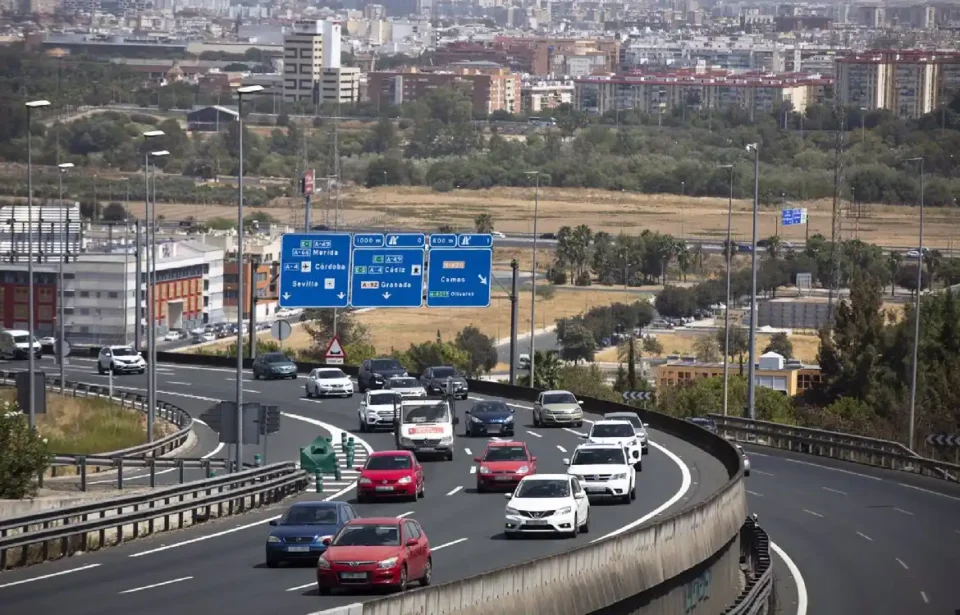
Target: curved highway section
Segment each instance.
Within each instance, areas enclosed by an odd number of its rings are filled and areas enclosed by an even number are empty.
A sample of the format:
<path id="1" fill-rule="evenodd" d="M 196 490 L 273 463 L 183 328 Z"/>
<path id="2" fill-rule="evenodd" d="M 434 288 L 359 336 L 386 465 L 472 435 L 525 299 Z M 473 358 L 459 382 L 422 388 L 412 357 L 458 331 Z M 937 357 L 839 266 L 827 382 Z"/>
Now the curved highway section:
<path id="1" fill-rule="evenodd" d="M 171 612 L 306 613 L 366 599 L 361 595 L 316 596 L 313 566 L 267 569 L 262 559 L 268 521 L 281 513 L 288 504 L 137 541 L 120 547 L 0 574 L 0 602 L 13 613 L 64 612 L 72 615 L 147 614 L 167 615 Z M 476 494 L 473 457 L 482 451 L 486 439 L 458 436 L 454 461 L 425 461 L 427 498 L 414 503 L 357 504 L 346 474 L 343 483 L 329 487 L 323 495 L 307 493 L 302 498 L 336 498 L 351 501 L 361 516 L 408 516 L 421 522 L 435 552 L 435 579 L 437 583 L 560 552 L 702 500 L 721 487 L 729 479 L 721 463 L 703 450 L 655 430 L 651 435 L 652 449 L 638 478 L 638 498 L 631 506 L 594 504 L 590 532 L 575 539 L 550 538 L 506 541 L 501 534 L 504 500 L 501 493 Z M 304 397 L 303 381 L 254 381 L 248 372 L 244 380 L 245 400 L 279 404 L 283 413 L 281 432 L 269 438 L 268 461 L 298 459 L 298 450 L 318 435 L 348 430 L 373 450 L 393 449 L 393 435 L 387 433 L 359 434 L 357 414 L 359 398 L 312 400 Z M 195 416 L 219 399 L 233 397 L 234 372 L 226 369 L 165 364 L 158 367 L 158 397 L 184 407 Z M 507 401 L 517 409 L 517 438 L 526 442 L 538 459 L 540 472 L 565 472 L 563 461 L 581 441 L 582 429 L 533 428 L 528 403 Z M 71 366 L 70 379 L 103 384 L 107 378 L 96 375 L 93 362 L 80 359 Z M 115 385 L 140 390 L 145 384 L 144 376 L 115 377 Z M 259 450 L 249 445 L 243 449 L 249 461 Z M 469 402 L 457 402 L 460 416 Z"/>

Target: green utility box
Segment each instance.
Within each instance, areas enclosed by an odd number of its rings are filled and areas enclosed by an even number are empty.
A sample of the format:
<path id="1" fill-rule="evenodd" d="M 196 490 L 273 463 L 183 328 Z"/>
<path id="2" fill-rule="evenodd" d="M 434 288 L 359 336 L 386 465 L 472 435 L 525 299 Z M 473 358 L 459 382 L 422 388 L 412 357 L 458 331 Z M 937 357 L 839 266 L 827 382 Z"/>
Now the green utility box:
<path id="1" fill-rule="evenodd" d="M 318 437 L 308 446 L 300 449 L 300 464 L 302 469 L 311 474 L 324 473 L 329 474 L 333 474 L 337 467 L 337 460 L 332 443 L 329 438 Z"/>

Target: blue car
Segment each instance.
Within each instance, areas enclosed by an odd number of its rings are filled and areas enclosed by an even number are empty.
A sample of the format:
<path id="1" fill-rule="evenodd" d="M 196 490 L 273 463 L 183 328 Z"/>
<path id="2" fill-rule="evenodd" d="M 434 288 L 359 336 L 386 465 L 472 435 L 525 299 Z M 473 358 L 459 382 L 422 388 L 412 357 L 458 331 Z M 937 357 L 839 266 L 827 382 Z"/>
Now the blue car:
<path id="1" fill-rule="evenodd" d="M 467 417 L 465 432 L 466 436 L 491 435 L 500 435 L 513 436 L 515 432 L 514 425 L 514 410 L 508 407 L 505 402 L 498 400 L 477 401 L 470 410 L 465 413 Z"/>
<path id="2" fill-rule="evenodd" d="M 705 417 L 690 417 L 686 419 L 689 420 L 688 421 L 712 432 L 713 433 L 718 433 L 718 430 L 716 424 L 712 419 Z"/>
<path id="3" fill-rule="evenodd" d="M 332 502 L 313 501 L 295 503 L 280 519 L 269 522 L 272 529 L 266 543 L 266 565 L 272 569 L 283 562 L 306 561 L 315 562 L 328 547 L 322 543 L 324 538 L 333 536 L 347 522 L 358 517 L 353 507 L 344 502 Z"/>

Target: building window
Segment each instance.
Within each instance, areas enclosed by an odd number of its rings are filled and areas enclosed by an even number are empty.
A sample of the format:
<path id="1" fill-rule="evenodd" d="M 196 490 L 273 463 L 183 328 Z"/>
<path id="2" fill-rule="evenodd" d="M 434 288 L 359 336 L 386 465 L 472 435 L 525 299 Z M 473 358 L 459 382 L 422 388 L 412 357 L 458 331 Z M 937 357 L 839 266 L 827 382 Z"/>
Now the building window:
<path id="1" fill-rule="evenodd" d="M 80 314 L 83 315 L 89 315 L 90 311 L 89 308 L 80 308 Z"/>
<path id="2" fill-rule="evenodd" d="M 82 298 L 89 298 L 90 294 L 89 291 L 80 291 L 78 295 Z"/>
<path id="3" fill-rule="evenodd" d="M 115 299 L 119 298 L 119 293 L 114 291 L 112 291 L 108 293 L 108 298 Z"/>

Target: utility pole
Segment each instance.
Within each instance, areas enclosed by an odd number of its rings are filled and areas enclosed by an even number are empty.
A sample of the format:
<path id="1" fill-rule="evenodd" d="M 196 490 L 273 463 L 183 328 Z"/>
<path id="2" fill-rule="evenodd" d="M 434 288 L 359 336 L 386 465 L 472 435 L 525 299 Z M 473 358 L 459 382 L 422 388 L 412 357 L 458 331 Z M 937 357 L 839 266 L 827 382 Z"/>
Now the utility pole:
<path id="1" fill-rule="evenodd" d="M 511 386 L 515 386 L 516 380 L 517 348 L 518 344 L 518 328 L 519 310 L 518 306 L 519 292 L 519 262 L 514 258 L 511 262 L 512 278 L 512 285 L 510 297 L 511 307 L 510 357 L 510 363 L 509 381 Z"/>
<path id="2" fill-rule="evenodd" d="M 255 360 L 257 353 L 256 319 L 257 299 L 258 301 L 256 279 L 257 273 L 260 263 L 260 259 L 259 255 L 250 254 L 251 268 L 250 297 L 249 336 L 249 349 L 248 354 L 251 361 Z"/>
<path id="3" fill-rule="evenodd" d="M 635 349 L 636 339 L 633 331 L 631 330 L 629 340 L 629 351 L 627 377 L 629 389 L 634 392 L 637 388 L 636 381 L 636 370 Z"/>
<path id="4" fill-rule="evenodd" d="M 831 261 L 834 265 L 834 273 L 828 293 L 828 322 L 832 323 L 835 311 L 835 302 L 839 297 L 839 279 L 841 271 L 840 264 L 839 236 L 840 216 L 840 202 L 839 204 L 841 173 L 841 154 L 843 143 L 843 131 L 845 119 L 837 109 L 839 123 L 836 133 L 834 170 L 834 183 L 832 217 L 831 238 Z"/>

